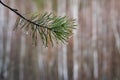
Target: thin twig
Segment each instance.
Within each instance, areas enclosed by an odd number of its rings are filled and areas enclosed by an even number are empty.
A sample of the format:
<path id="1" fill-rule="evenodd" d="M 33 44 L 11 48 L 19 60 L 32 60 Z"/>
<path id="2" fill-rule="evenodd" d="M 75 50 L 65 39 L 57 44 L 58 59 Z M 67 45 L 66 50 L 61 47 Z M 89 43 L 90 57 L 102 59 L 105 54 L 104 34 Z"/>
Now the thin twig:
<path id="1" fill-rule="evenodd" d="M 42 25 L 40 25 L 26 18 L 20 14 L 17 10 L 12 8 L 5 4 L 0 0 L 0 4 L 1 4 L 16 14 L 20 17 L 29 22 L 30 23 L 35 24 L 33 25 L 39 26 L 44 28 L 51 29 Z"/>

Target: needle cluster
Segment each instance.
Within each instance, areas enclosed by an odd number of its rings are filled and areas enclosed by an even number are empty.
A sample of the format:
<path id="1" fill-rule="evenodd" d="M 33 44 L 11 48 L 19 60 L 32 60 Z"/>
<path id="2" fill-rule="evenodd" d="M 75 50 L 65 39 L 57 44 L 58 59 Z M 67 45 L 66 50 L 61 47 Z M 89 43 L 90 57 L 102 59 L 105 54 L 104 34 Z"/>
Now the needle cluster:
<path id="1" fill-rule="evenodd" d="M 50 44 L 54 45 L 54 41 L 55 42 L 59 43 L 60 42 L 64 43 L 67 42 L 71 35 L 73 34 L 72 31 L 75 27 L 74 20 L 70 20 L 69 18 L 65 16 L 63 17 L 59 16 L 59 17 L 56 16 L 51 13 L 47 13 L 41 14 L 36 13 L 32 15 L 31 15 L 28 20 L 29 20 L 28 22 L 26 19 L 19 17 L 17 19 L 15 25 L 14 30 L 23 29 L 30 34 L 35 45 L 37 45 L 38 37 L 40 37 L 43 43 L 43 46 L 44 44 L 47 48 L 48 44 Z M 32 22 L 29 22 L 30 20 Z"/>
<path id="2" fill-rule="evenodd" d="M 22 15 L 18 12 L 18 10 L 12 8 L 5 4 L 0 0 L 0 4 L 1 4 L 5 7 L 12 11 L 13 12 L 17 15 L 18 15 L 18 17 L 15 24 L 14 30 L 22 29 L 26 32 L 30 34 L 33 41 L 35 45 L 37 45 L 38 37 L 40 37 L 43 43 L 43 46 L 44 44 L 47 48 L 48 44 L 50 44 L 54 45 L 54 41 L 55 42 L 59 43 L 60 42 L 64 43 L 68 41 L 68 40 L 71 36 L 73 34 L 72 31 L 74 28 L 75 27 L 74 20 L 70 20 L 69 18 L 65 16 L 64 17 L 58 16 L 57 18 L 57 16 L 50 13 L 46 13 L 42 14 L 35 13 L 29 16 L 29 18 L 27 18 Z"/>

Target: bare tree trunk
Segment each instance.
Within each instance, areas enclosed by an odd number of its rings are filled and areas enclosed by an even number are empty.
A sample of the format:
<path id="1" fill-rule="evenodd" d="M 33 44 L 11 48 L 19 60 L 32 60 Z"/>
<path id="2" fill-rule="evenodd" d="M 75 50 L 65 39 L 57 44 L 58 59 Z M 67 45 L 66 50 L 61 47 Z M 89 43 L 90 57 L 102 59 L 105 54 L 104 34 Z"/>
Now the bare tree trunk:
<path id="1" fill-rule="evenodd" d="M 119 63 L 120 54 L 119 56 L 120 52 L 120 33 L 118 29 L 119 26 L 117 25 L 119 24 L 118 20 L 119 16 L 119 11 L 117 6 L 116 8 L 116 4 L 119 3 L 119 2 L 116 3 L 116 0 L 111 0 L 110 5 L 111 10 L 110 11 L 110 17 L 111 27 L 113 34 L 113 38 L 114 36 L 113 40 L 114 38 L 113 43 L 111 43 L 114 49 L 111 49 L 112 54 L 111 52 L 111 59 L 114 55 L 114 59 L 111 60 L 110 58 L 111 64 L 111 68 L 110 66 L 111 70 L 110 69 L 111 73 L 110 76 L 111 80 L 114 79 L 120 79 L 120 77 L 117 75 L 120 75 L 120 71 L 118 67 L 120 66 L 118 65 L 120 62 Z"/>
<path id="2" fill-rule="evenodd" d="M 111 16 L 110 14 L 112 22 L 112 27 L 111 28 L 113 29 L 113 33 L 115 38 L 116 47 L 118 48 L 119 54 L 120 52 L 120 37 L 119 33 L 117 29 L 117 18 L 116 18 L 118 15 L 118 13 L 115 8 L 115 0 L 111 0 Z"/>
<path id="3" fill-rule="evenodd" d="M 3 33 L 5 33 L 3 31 L 4 27 L 3 29 L 4 25 L 4 10 L 3 6 L 0 6 L 0 12 L 1 10 L 0 14 L 1 18 L 0 19 L 0 23 L 2 23 L 0 27 L 1 28 L 0 33 L 0 80 L 4 80 L 5 79 L 4 75 L 5 67 L 4 69 L 5 65 L 5 55 L 4 42 L 4 37 Z"/>
<path id="4" fill-rule="evenodd" d="M 61 45 L 59 50 L 58 51 L 58 68 L 59 80 L 68 80 L 68 76 L 67 65 L 67 46 L 65 45 Z M 65 16 L 66 14 L 66 0 L 58 0 L 58 12 L 57 10 L 58 16 Z"/>
<path id="5" fill-rule="evenodd" d="M 80 68 L 78 61 L 78 60 L 80 53 L 81 50 L 78 48 L 78 25 L 79 27 L 78 22 L 78 17 L 79 19 L 78 15 L 79 1 L 80 0 L 73 0 L 75 1 L 71 0 L 70 1 L 70 9 L 71 17 L 75 19 L 76 19 L 77 29 L 76 29 L 72 32 L 74 33 L 73 42 L 74 46 L 73 44 L 73 54 L 74 52 L 73 57 L 73 80 L 78 80 L 78 79 L 79 74 L 78 76 L 79 66 Z"/>
<path id="6" fill-rule="evenodd" d="M 99 5 L 97 1 L 98 0 L 92 0 L 92 12 L 93 10 L 92 15 L 92 43 L 93 57 L 93 64 L 94 70 L 93 75 L 94 73 L 94 79 L 97 80 L 98 80 L 98 57 L 97 44 L 97 23 L 98 9 Z"/>
<path id="7" fill-rule="evenodd" d="M 10 25 L 8 29 L 8 35 L 11 42 L 9 42 L 11 48 L 10 55 L 10 67 L 11 69 L 10 74 L 10 78 L 8 79 L 13 80 L 17 80 L 15 79 L 19 80 L 19 62 L 20 56 L 19 58 L 20 52 L 19 54 L 20 50 L 20 37 L 21 39 L 20 35 L 21 36 L 19 32 L 15 34 L 13 31 L 13 27 L 15 20 L 15 18 L 13 21 L 13 17 L 15 17 L 14 13 L 12 12 L 10 12 L 9 17 L 10 15 L 9 20 L 9 25 Z M 14 1 L 15 0 L 11 0 L 13 1 L 10 1 L 10 6 L 11 6 L 15 7 L 16 5 Z"/>

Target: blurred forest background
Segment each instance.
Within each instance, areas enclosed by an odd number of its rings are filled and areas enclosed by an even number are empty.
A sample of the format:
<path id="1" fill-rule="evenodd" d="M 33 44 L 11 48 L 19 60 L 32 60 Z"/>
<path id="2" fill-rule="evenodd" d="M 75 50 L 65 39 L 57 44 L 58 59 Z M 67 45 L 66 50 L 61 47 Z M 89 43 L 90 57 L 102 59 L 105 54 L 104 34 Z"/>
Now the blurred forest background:
<path id="1" fill-rule="evenodd" d="M 57 43 L 54 47 L 48 46 L 50 47 L 46 48 L 41 44 L 40 39 L 38 44 L 37 47 L 32 46 L 32 41 L 29 35 L 25 34 L 27 33 L 23 31 L 16 31 L 18 32 L 13 31 L 14 24 L 17 17 L 17 15 L 7 9 L 0 4 L 0 80 L 120 80 L 120 0 L 1 0 L 5 3 L 13 8 L 18 9 L 18 11 L 24 15 L 27 14 L 37 11 L 41 13 L 48 12 L 52 12 L 60 16 L 68 15 L 71 19 L 72 18 L 76 19 L 77 29 L 73 30 L 74 34 L 73 36 L 69 41 L 69 43 L 64 45 L 62 44 L 57 45 Z"/>

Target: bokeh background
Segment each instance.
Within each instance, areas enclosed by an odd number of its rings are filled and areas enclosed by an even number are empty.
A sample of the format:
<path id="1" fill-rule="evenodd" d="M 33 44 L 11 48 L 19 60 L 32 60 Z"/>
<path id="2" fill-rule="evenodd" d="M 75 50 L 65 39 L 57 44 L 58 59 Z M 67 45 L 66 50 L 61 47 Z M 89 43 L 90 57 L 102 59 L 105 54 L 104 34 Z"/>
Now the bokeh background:
<path id="1" fill-rule="evenodd" d="M 76 25 L 77 29 L 73 30 L 74 34 L 67 44 L 59 44 L 58 46 L 56 43 L 54 47 L 50 46 L 47 48 L 44 47 L 41 42 L 39 38 L 38 42 L 39 42 L 37 46 L 35 48 L 32 44 L 32 41 L 29 35 L 27 35 L 25 31 L 20 31 L 18 30 L 17 32 L 13 31 L 14 24 L 16 20 L 17 17 L 18 16 L 0 4 L 0 80 L 120 80 L 120 0 L 2 0 L 4 3 L 16 9 L 23 15 L 38 11 L 41 13 L 48 12 L 52 12 L 58 16 L 62 16 L 66 15 L 76 20 L 77 27 Z"/>

